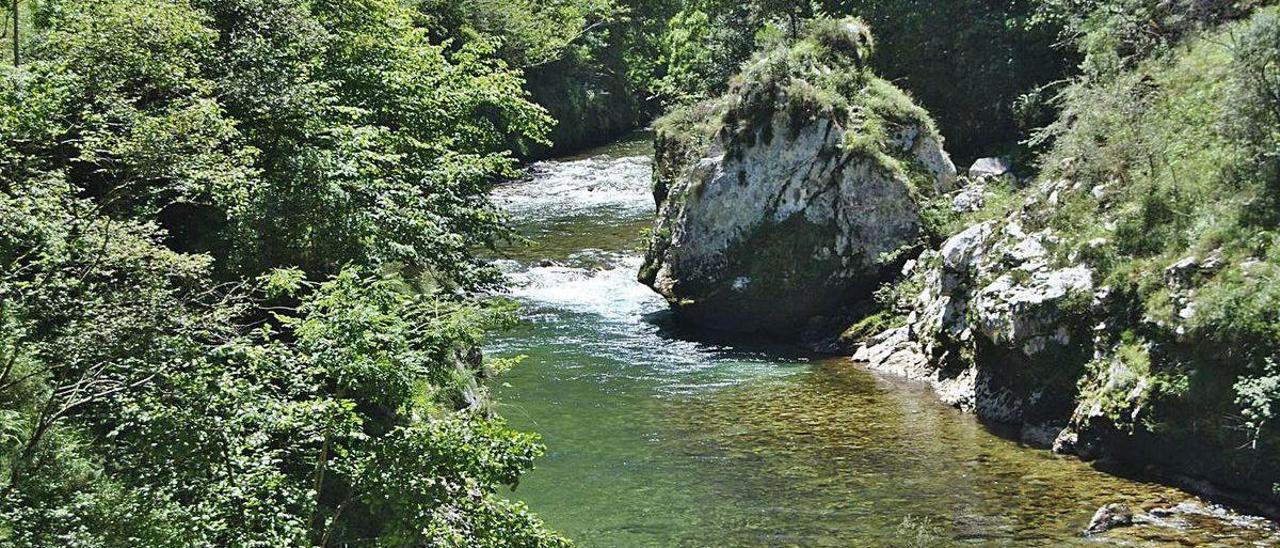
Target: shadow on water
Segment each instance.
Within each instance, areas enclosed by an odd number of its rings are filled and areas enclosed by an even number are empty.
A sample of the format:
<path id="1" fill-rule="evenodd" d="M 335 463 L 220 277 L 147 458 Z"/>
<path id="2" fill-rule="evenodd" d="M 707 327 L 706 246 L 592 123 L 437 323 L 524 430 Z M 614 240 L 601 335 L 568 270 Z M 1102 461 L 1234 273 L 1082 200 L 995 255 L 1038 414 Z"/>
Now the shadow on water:
<path id="1" fill-rule="evenodd" d="M 823 356 L 794 344 L 765 335 L 757 334 L 745 334 L 705 328 L 681 322 L 671 310 L 664 308 L 642 315 L 641 320 L 657 328 L 655 335 L 664 339 L 687 342 L 719 349 L 722 356 L 728 359 L 741 358 L 771 359 L 781 361 L 809 361 Z"/>

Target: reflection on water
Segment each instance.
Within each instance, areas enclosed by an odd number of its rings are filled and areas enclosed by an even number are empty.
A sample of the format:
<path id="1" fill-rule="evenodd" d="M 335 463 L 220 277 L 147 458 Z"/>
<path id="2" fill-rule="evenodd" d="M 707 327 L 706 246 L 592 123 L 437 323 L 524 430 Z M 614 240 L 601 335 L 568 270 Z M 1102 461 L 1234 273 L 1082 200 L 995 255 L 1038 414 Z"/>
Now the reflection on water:
<path id="1" fill-rule="evenodd" d="M 653 214 L 648 153 L 643 137 L 589 155 L 534 165 L 531 178 L 500 187 L 494 198 L 508 209 L 530 244 L 505 250 L 497 264 L 507 273 L 512 296 L 524 305 L 525 322 L 492 340 L 490 354 L 528 356 L 497 388 L 502 413 L 516 426 L 541 433 L 549 451 L 514 493 L 555 528 L 587 546 L 1095 544 L 1101 540 L 1139 544 L 1266 541 L 1263 531 L 1137 527 L 1120 530 L 1103 539 L 1086 540 L 1077 535 L 1100 504 L 1120 501 L 1142 509 L 1175 504 L 1189 497 L 1174 489 L 1103 474 L 1078 461 L 1027 448 L 993 434 L 970 417 L 938 403 L 924 388 L 875 377 L 842 359 L 820 358 L 760 341 L 695 339 L 673 325 L 663 300 L 635 281 L 641 232 Z"/>

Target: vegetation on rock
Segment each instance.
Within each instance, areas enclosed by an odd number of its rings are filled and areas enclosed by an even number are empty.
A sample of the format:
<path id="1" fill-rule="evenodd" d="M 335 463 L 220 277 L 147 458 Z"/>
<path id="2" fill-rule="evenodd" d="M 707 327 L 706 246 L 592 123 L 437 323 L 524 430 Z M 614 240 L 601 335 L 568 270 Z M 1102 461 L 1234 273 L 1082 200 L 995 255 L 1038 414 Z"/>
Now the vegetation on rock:
<path id="1" fill-rule="evenodd" d="M 918 245 L 922 232 L 918 201 L 946 190 L 956 176 L 930 117 L 901 91 L 873 74 L 867 63 L 875 44 L 861 19 L 813 20 L 799 41 L 778 44 L 754 56 L 723 97 L 680 108 L 657 122 L 657 158 L 654 192 L 661 208 L 640 278 L 668 298 L 683 318 L 720 330 L 798 332 L 805 319 L 868 291 L 906 250 Z"/>
<path id="2" fill-rule="evenodd" d="M 677 307 L 745 292 L 794 291 L 786 306 L 755 308 L 796 332 L 815 306 L 848 305 L 845 338 L 912 346 L 889 357 L 902 369 L 928 370 L 950 400 L 1010 420 L 1060 427 L 1059 448 L 1155 463 L 1261 497 L 1280 498 L 1280 13 L 1269 0 L 817 0 L 23 0 L 6 3 L 0 89 L 0 544 L 22 546 L 565 545 L 522 505 L 500 497 L 542 451 L 536 436 L 511 430 L 495 412 L 484 381 L 515 363 L 484 358 L 477 349 L 485 331 L 513 321 L 511 305 L 481 297 L 501 280 L 476 254 L 515 237 L 486 195 L 495 181 L 519 174 L 519 160 L 580 148 L 642 125 L 658 110 L 654 197 L 663 209 L 641 278 L 653 284 L 674 241 L 692 233 L 673 223 L 702 193 L 749 187 L 783 152 L 830 170 L 821 192 L 746 196 L 772 231 L 726 236 L 723 255 L 693 268 L 734 273 L 672 298 Z M 941 148 L 944 135 L 958 157 L 1012 154 L 1025 170 L 948 193 L 954 170 Z M 812 217 L 777 213 L 819 202 L 825 192 L 850 200 L 812 208 Z M 754 218 L 739 210 L 711 210 L 700 222 Z M 714 167 L 737 161 L 713 189 L 703 161 Z"/>
<path id="3" fill-rule="evenodd" d="M 1062 307 L 1062 324 L 1091 326 L 1079 352 L 1056 354 L 1068 361 L 1054 367 L 1076 372 L 1076 384 L 1053 389 L 1076 399 L 1068 428 L 1059 439 L 1061 448 L 1091 455 L 1103 450 L 1138 463 L 1154 463 L 1260 497 L 1272 497 L 1280 480 L 1280 429 L 1271 419 L 1276 403 L 1276 351 L 1280 346 L 1280 304 L 1275 297 L 1277 202 L 1277 108 L 1280 89 L 1274 76 L 1280 57 L 1280 14 L 1252 3 L 1136 2 L 1045 2 L 1044 14 L 1060 17 L 1084 55 L 1083 74 L 1061 91 L 1058 120 L 1037 132 L 1036 142 L 1046 149 L 1037 181 L 1029 189 L 992 193 L 993 183 L 985 183 L 986 204 L 976 211 L 947 214 L 951 233 L 968 224 L 994 218 L 993 232 L 1007 235 L 985 241 L 983 252 L 1006 262 L 978 268 L 977 277 L 961 282 L 975 292 L 1006 274 L 1024 285 L 1039 271 L 1084 267 L 1091 272 L 1098 290 Z M 887 308 L 900 312 L 915 306 L 917 290 L 885 290 Z M 1044 263 L 1030 270 L 1022 258 L 1031 240 L 1044 249 Z M 967 366 L 996 367 L 974 354 Z M 1010 225 L 1022 236 L 1007 240 Z"/>
<path id="4" fill-rule="evenodd" d="M 676 103 L 693 102 L 722 93 L 754 51 L 799 38 L 812 19 L 856 16 L 866 21 L 879 39 L 878 52 L 868 60 L 878 74 L 908 91 L 935 116 L 953 154 L 966 161 L 999 149 L 1014 150 L 1027 131 L 1052 119 L 1045 99 L 1053 95 L 1052 84 L 1071 72 L 1076 56 L 1053 47 L 1062 19 L 1041 16 L 1036 1 L 992 2 L 973 0 L 920 1 L 916 0 L 830 0 L 787 2 L 768 0 L 733 2 L 722 0 L 689 0 L 670 22 L 663 43 L 667 72 L 656 81 L 657 92 Z"/>

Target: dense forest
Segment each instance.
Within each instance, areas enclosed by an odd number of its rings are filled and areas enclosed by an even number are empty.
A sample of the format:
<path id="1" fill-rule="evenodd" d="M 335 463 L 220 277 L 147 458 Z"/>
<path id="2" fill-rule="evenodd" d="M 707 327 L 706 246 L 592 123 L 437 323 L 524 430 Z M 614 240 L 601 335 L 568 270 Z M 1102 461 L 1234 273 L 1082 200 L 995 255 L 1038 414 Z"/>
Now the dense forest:
<path id="1" fill-rule="evenodd" d="M 875 85 L 936 131 L 957 164 L 996 155 L 1013 158 L 1024 180 L 1066 178 L 1120 187 L 1120 197 L 1104 204 L 1087 192 L 1061 202 L 1040 223 L 1068 236 L 1053 252 L 1089 262 L 1115 289 L 1137 327 L 1116 334 L 1117 363 L 1094 361 L 1079 390 L 1120 427 L 1205 434 L 1213 447 L 1248 448 L 1223 459 L 1243 483 L 1274 476 L 1274 464 L 1257 463 L 1280 446 L 1280 246 L 1275 245 L 1280 177 L 1280 18 L 1263 0 L 800 0 L 15 0 L 5 8 L 0 84 L 0 546 L 556 546 L 570 543 L 506 493 L 545 451 L 536 434 L 514 430 L 501 418 L 488 384 L 520 360 L 487 358 L 479 350 L 486 332 L 516 322 L 515 306 L 501 297 L 503 276 L 482 258 L 487 250 L 521 241 L 487 195 L 496 183 L 520 175 L 522 162 L 610 141 L 667 113 L 666 128 L 697 124 L 681 118 L 773 74 L 744 64 L 801 43 L 842 17 L 857 16 L 868 29 L 857 67 L 879 75 L 838 85 Z M 929 216 L 922 246 L 935 245 L 967 225 L 1021 208 L 1026 182 L 993 183 L 985 208 Z M 1192 298 L 1162 285 L 1168 264 L 1190 252 L 1218 257 L 1219 271 L 1194 274 Z M 882 329 L 910 311 L 909 277 L 881 288 L 869 322 Z M 1280 496 L 1279 484 L 1233 486 L 1264 498 Z"/>

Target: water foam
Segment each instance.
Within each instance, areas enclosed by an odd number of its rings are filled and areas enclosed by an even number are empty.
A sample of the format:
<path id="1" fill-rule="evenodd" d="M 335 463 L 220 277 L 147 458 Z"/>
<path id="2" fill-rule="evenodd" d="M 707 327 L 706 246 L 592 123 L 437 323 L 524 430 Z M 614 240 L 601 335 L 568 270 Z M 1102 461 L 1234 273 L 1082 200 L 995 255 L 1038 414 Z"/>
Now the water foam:
<path id="1" fill-rule="evenodd" d="M 518 219 L 566 217 L 606 211 L 635 216 L 652 214 L 654 206 L 649 187 L 652 160 L 646 156 L 611 157 L 606 154 L 578 160 L 538 162 L 530 166 L 526 178 L 499 185 L 492 194 L 495 203 Z"/>
<path id="2" fill-rule="evenodd" d="M 573 260 L 584 253 L 571 258 L 567 265 L 523 266 L 513 261 L 505 261 L 499 265 L 506 268 L 510 296 L 534 308 L 546 308 L 598 315 L 612 320 L 637 319 L 642 315 L 662 310 L 666 305 L 660 297 L 634 279 L 641 264 L 640 257 L 615 254 L 612 260 L 606 259 L 606 267 L 571 266 L 584 261 Z M 599 260 L 592 256 L 591 262 Z"/>

